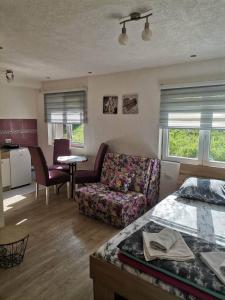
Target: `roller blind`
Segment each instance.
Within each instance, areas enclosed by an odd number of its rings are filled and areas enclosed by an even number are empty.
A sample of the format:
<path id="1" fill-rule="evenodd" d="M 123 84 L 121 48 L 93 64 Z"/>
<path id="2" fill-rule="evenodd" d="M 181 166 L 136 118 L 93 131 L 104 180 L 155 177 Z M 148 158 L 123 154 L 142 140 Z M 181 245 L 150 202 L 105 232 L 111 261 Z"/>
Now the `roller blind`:
<path id="1" fill-rule="evenodd" d="M 79 124 L 87 122 L 87 110 L 86 95 L 86 91 L 75 91 L 73 92 L 49 93 L 44 94 L 45 119 L 45 122 L 60 124 L 58 123 L 69 124 Z"/>
<path id="2" fill-rule="evenodd" d="M 225 85 L 217 85 L 215 86 L 210 86 L 194 87 L 184 88 L 162 89 L 161 92 L 160 119 L 160 128 L 192 128 L 209 129 L 214 128 L 221 129 L 225 129 Z"/>

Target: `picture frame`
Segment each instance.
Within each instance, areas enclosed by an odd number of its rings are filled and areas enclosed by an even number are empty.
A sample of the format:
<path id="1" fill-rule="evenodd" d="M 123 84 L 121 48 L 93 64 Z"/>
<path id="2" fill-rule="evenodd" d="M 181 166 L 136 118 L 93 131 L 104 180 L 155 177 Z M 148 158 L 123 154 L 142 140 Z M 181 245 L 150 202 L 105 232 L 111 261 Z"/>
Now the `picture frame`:
<path id="1" fill-rule="evenodd" d="M 103 96 L 103 114 L 118 114 L 118 96 Z"/>
<path id="2" fill-rule="evenodd" d="M 138 114 L 138 94 L 127 94 L 122 96 L 122 110 L 123 114 Z"/>

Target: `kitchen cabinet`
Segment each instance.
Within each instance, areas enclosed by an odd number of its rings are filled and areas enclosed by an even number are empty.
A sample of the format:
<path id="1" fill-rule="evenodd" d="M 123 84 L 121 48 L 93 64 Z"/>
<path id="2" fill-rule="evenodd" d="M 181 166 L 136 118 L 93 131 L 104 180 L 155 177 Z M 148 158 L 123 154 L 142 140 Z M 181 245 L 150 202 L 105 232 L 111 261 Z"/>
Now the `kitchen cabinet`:
<path id="1" fill-rule="evenodd" d="M 3 189 L 5 187 L 9 187 L 11 185 L 10 174 L 10 159 L 8 158 L 4 158 L 6 159 L 1 159 L 1 165 L 2 181 L 2 185 Z"/>
<path id="2" fill-rule="evenodd" d="M 27 148 L 22 148 L 18 149 L 12 150 L 10 152 L 10 168 L 11 184 L 11 188 L 13 188 L 29 184 L 31 183 L 31 159 L 29 151 Z"/>
<path id="3" fill-rule="evenodd" d="M 30 154 L 28 148 L 18 148 L 20 149 L 15 149 L 7 151 L 2 151 L 1 156 L 1 164 L 2 180 L 2 184 L 3 188 L 9 187 L 14 188 L 21 186 L 26 185 L 31 183 L 31 159 Z"/>

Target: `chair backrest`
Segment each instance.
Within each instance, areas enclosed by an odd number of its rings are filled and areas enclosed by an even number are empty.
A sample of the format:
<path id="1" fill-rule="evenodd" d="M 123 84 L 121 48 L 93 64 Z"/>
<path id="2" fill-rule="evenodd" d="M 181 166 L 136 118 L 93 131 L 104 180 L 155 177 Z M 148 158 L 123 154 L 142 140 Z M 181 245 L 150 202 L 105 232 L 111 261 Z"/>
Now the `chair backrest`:
<path id="1" fill-rule="evenodd" d="M 28 148 L 31 156 L 31 160 L 33 167 L 34 165 L 36 175 L 36 179 L 37 183 L 47 186 L 49 177 L 48 173 L 48 169 L 46 161 L 43 153 L 40 147 L 34 146 L 29 146 Z"/>
<path id="2" fill-rule="evenodd" d="M 57 162 L 57 158 L 60 156 L 67 156 L 71 154 L 70 147 L 70 140 L 66 139 L 55 139 L 54 142 L 53 159 L 53 164 L 59 164 L 59 162 Z"/>
<path id="3" fill-rule="evenodd" d="M 151 176 L 151 158 L 132 155 L 121 154 L 115 153 L 107 153 L 104 160 L 100 181 L 104 184 L 109 185 L 115 175 L 116 171 L 124 172 L 130 174 L 133 178 L 132 183 L 129 188 L 130 191 L 140 192 L 141 193 L 146 194 L 148 189 L 149 183 Z"/>
<path id="4" fill-rule="evenodd" d="M 104 143 L 102 143 L 99 148 L 95 161 L 94 167 L 94 171 L 95 171 L 99 178 L 100 179 L 103 163 L 105 155 L 108 149 L 108 145 Z"/>

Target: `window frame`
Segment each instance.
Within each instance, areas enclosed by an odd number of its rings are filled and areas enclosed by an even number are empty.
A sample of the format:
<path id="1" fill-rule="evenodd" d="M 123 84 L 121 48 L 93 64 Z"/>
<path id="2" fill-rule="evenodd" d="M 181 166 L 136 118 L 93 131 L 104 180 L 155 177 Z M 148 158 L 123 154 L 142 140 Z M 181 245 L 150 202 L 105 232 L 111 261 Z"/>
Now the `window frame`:
<path id="1" fill-rule="evenodd" d="M 198 165 L 200 162 L 200 157 L 199 159 L 200 153 L 198 153 L 198 158 L 188 158 L 184 157 L 174 156 L 169 155 L 169 128 L 165 128 L 167 129 L 161 129 L 162 131 L 162 159 L 167 161 L 180 162 L 190 164 Z M 200 143 L 200 132 L 199 134 L 199 145 Z M 199 150 L 200 152 L 200 148 L 199 146 Z"/>
<path id="2" fill-rule="evenodd" d="M 78 148 L 84 148 L 85 144 L 85 125 L 83 122 L 84 128 L 84 142 L 82 143 L 77 143 L 72 141 L 72 128 L 68 130 L 68 129 L 67 130 L 67 136 L 70 141 L 71 145 L 71 147 Z M 74 124 L 65 124 L 67 127 L 68 128 L 69 126 L 73 127 L 71 126 Z"/>
<path id="3" fill-rule="evenodd" d="M 70 144 L 72 148 L 84 148 L 85 146 L 85 123 L 84 126 L 84 143 L 76 143 L 72 141 L 72 131 L 70 130 L 68 130 L 68 127 L 73 124 L 67 124 L 59 123 L 61 124 L 51 123 L 47 123 L 48 125 L 48 143 L 49 145 L 53 145 L 54 139 L 59 138 L 63 138 L 64 136 L 64 130 L 63 126 L 66 125 L 67 129 L 67 138 L 70 140 Z M 57 133 L 54 131 L 58 131 L 57 130 L 56 126 L 58 125 L 62 126 L 62 135 L 60 134 L 61 137 L 57 136 Z M 70 133 L 68 132 L 70 131 Z"/>
<path id="4" fill-rule="evenodd" d="M 160 134 L 162 143 L 161 146 L 161 156 L 162 160 L 176 162 L 195 165 L 199 165 L 199 164 L 207 166 L 225 168 L 225 162 L 219 161 L 209 160 L 210 144 L 211 130 L 199 129 L 199 135 L 198 156 L 196 159 L 169 155 L 168 151 L 169 149 L 169 130 L 174 128 L 162 128 L 164 129 L 160 129 Z M 195 129 L 197 128 L 192 128 Z"/>

